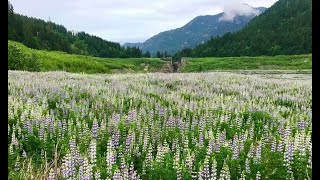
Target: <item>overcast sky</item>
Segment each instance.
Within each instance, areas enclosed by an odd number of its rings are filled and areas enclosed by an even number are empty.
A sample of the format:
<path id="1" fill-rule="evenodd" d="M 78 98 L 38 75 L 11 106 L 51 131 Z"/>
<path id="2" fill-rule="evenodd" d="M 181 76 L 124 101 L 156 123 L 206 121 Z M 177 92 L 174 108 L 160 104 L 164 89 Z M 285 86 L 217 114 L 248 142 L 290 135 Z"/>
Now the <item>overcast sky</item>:
<path id="1" fill-rule="evenodd" d="M 84 31 L 90 34 L 95 35 L 107 40 L 118 42 L 122 44 L 126 42 L 142 42 L 160 32 L 181 27 L 197 16 L 202 15 L 212 15 L 227 11 L 232 12 L 239 7 L 239 3 L 245 3 L 253 7 L 269 7 L 274 4 L 277 0 L 133 0 L 45 0 L 10 0 L 15 12 L 21 14 L 42 19 L 48 21 L 50 16 L 51 21 L 63 25 L 69 30 Z"/>

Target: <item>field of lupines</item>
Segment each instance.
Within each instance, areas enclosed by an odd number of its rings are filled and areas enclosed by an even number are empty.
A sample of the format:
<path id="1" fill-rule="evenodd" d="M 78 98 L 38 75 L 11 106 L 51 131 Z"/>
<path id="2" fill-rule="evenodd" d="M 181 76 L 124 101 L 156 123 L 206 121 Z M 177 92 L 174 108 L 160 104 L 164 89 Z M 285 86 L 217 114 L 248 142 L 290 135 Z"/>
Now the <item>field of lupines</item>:
<path id="1" fill-rule="evenodd" d="M 312 129 L 312 89 L 311 80 L 266 78 L 258 75 L 245 75 L 230 73 L 222 73 L 164 74 L 160 73 L 148 74 L 88 75 L 60 72 L 32 73 L 28 72 L 9 71 L 8 93 L 9 109 L 8 134 L 9 164 L 8 169 L 10 179 L 164 179 L 306 179 L 311 179 L 312 163 L 311 135 Z"/>

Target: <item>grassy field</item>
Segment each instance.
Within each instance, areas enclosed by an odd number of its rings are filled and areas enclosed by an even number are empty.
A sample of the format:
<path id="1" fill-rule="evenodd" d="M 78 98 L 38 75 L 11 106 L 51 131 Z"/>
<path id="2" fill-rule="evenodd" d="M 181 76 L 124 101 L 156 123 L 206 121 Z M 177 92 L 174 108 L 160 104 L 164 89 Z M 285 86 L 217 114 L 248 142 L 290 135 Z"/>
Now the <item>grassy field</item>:
<path id="1" fill-rule="evenodd" d="M 8 45 L 15 45 L 24 53 L 29 55 L 34 54 L 40 62 L 41 71 L 63 71 L 77 73 L 119 73 L 152 72 L 163 72 L 165 62 L 157 58 L 102 58 L 80 55 L 68 54 L 64 52 L 54 51 L 37 50 L 31 49 L 18 42 L 8 41 Z M 186 64 L 181 67 L 181 72 L 196 72 L 219 71 L 235 71 L 251 70 L 260 71 L 271 70 L 275 71 L 280 70 L 296 70 L 305 73 L 311 73 L 312 63 L 312 57 L 311 53 L 306 55 L 287 55 L 273 56 L 245 57 L 218 57 L 196 58 L 188 58 Z"/>
<path id="2" fill-rule="evenodd" d="M 218 57 L 196 58 L 191 58 L 187 59 L 187 64 L 182 68 L 182 72 L 198 72 L 218 70 L 308 70 L 312 69 L 312 57 L 311 53 L 306 55 L 288 55 L 270 56 L 248 57 Z"/>
<path id="3" fill-rule="evenodd" d="M 100 73 L 113 73 L 121 71 L 122 72 L 152 72 L 160 70 L 165 63 L 158 58 L 103 58 L 80 55 L 68 54 L 64 52 L 56 51 L 51 51 L 39 50 L 31 49 L 27 47 L 20 43 L 12 41 L 8 41 L 8 44 L 17 45 L 22 51 L 22 52 L 30 55 L 34 53 L 40 61 L 41 71 L 64 71 L 69 72 Z"/>

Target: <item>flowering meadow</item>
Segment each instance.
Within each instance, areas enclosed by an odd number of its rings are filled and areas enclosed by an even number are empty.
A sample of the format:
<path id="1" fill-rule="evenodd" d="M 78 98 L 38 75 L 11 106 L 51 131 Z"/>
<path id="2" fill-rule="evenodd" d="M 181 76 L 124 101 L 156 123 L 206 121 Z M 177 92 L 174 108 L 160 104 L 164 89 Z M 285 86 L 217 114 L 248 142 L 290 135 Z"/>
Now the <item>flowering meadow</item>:
<path id="1" fill-rule="evenodd" d="M 311 179 L 312 173 L 312 114 L 312 91 L 311 79 L 279 78 L 221 72 L 210 73 L 170 74 L 160 73 L 99 75 L 74 74 L 63 72 L 35 72 L 9 71 L 8 88 L 8 134 L 9 164 L 8 169 L 9 179 L 113 179 L 117 180 L 154 179 L 263 179 Z"/>

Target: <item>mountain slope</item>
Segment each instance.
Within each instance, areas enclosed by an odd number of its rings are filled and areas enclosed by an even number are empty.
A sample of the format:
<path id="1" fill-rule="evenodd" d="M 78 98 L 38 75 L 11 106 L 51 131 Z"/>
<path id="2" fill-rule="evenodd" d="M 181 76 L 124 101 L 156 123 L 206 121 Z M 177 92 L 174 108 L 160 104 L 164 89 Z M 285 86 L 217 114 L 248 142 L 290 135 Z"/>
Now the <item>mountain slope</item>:
<path id="1" fill-rule="evenodd" d="M 214 38 L 204 44 L 199 45 L 188 54 L 190 56 L 199 57 L 222 56 L 249 56 L 268 55 L 291 54 L 306 54 L 312 52 L 312 0 L 278 0 L 275 4 L 260 15 L 252 20 L 248 25 L 241 30 L 235 33 L 228 33 L 221 37 Z M 178 56 L 184 56 L 186 55 L 180 52 L 179 51 Z"/>
<path id="2" fill-rule="evenodd" d="M 191 21 L 182 27 L 172 30 L 162 32 L 150 38 L 143 43 L 127 43 L 122 46 L 135 46 L 139 47 L 144 51 L 148 51 L 154 54 L 158 51 L 162 52 L 167 51 L 170 55 L 182 49 L 187 48 L 192 48 L 201 43 L 208 41 L 211 37 L 220 36 L 228 32 L 233 32 L 237 31 L 246 25 L 252 18 L 261 13 L 266 9 L 262 7 L 258 8 L 253 8 L 247 5 L 252 14 L 241 14 L 231 18 L 232 19 L 225 18 L 226 13 L 221 13 L 214 15 L 199 16 L 195 18 Z"/>
<path id="3" fill-rule="evenodd" d="M 18 14 L 14 12 L 13 7 L 8 0 L 8 39 L 22 43 L 28 47 L 35 49 L 46 50 L 50 50 L 61 51 L 73 54 L 77 54 L 88 55 L 99 57 L 141 57 L 142 53 L 140 49 L 134 48 L 126 48 L 121 47 L 119 43 L 108 41 L 96 36 L 88 34 L 84 32 L 80 32 L 68 31 L 64 26 L 60 25 L 54 23 L 49 21 L 47 22 L 43 20 Z"/>

